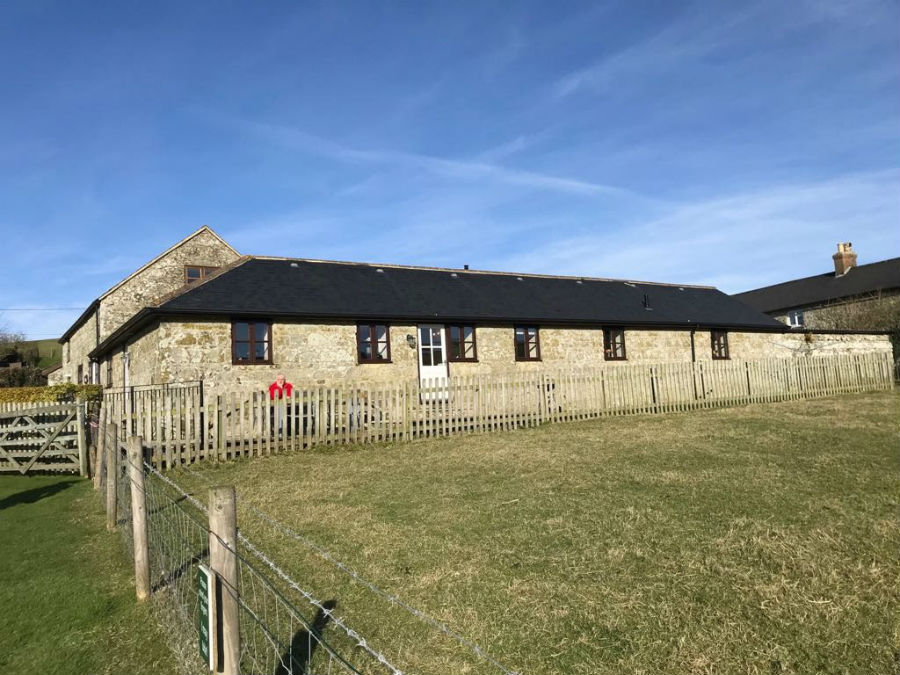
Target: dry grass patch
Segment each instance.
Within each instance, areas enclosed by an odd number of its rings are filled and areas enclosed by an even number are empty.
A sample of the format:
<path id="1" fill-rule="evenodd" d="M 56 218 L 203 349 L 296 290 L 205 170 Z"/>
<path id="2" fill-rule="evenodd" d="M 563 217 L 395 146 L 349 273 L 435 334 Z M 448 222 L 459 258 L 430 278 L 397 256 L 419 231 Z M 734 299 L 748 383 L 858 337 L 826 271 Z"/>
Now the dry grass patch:
<path id="1" fill-rule="evenodd" d="M 440 619 L 516 671 L 532 673 L 669 672 L 896 672 L 900 637 L 900 513 L 897 394 L 882 393 L 663 416 L 613 418 L 493 435 L 459 437 L 409 444 L 326 449 L 202 468 L 214 482 L 237 485 L 241 528 L 321 599 L 337 599 L 339 612 L 406 672 L 493 672 L 489 666 L 456 643 L 370 593 L 303 546 L 262 522 L 247 506 L 255 505 L 318 543 L 383 588 Z M 202 495 L 202 478 L 185 470 L 176 479 Z"/>

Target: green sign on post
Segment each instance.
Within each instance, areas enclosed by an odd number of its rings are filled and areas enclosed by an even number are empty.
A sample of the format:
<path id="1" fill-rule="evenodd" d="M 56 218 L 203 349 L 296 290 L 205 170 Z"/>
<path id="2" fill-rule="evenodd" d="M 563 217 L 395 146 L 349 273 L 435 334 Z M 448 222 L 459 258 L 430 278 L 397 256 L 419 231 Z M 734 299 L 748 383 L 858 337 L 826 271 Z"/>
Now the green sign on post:
<path id="1" fill-rule="evenodd" d="M 199 564 L 197 570 L 197 596 L 198 600 L 197 619 L 198 640 L 200 655 L 207 664 L 210 670 L 214 669 L 213 657 L 211 648 L 212 634 L 212 610 L 213 574 L 210 569 L 203 564 Z"/>

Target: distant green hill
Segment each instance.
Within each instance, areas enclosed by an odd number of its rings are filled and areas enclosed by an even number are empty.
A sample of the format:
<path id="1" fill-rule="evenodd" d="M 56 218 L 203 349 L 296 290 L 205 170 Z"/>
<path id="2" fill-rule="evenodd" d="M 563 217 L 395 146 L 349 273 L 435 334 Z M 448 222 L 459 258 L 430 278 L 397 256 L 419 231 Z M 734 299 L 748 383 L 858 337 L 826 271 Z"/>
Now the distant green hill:
<path id="1" fill-rule="evenodd" d="M 21 343 L 20 351 L 27 361 L 31 361 L 35 352 L 38 357 L 38 367 L 42 369 L 57 365 L 61 363 L 61 355 L 62 345 L 55 339 L 44 339 L 40 340 L 35 340 L 25 341 Z"/>

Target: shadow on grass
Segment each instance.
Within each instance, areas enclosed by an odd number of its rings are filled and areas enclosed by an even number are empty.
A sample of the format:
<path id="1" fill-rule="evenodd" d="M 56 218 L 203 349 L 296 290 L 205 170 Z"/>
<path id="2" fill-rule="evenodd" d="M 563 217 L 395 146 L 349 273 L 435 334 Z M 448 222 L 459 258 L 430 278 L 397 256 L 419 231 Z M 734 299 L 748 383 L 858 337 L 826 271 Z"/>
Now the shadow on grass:
<path id="1" fill-rule="evenodd" d="M 18 492 L 8 496 L 0 500 L 0 510 L 21 504 L 30 504 L 51 496 L 77 483 L 77 480 L 71 480 L 46 485 Z"/>
<path id="2" fill-rule="evenodd" d="M 294 634 L 289 650 L 282 654 L 273 675 L 289 675 L 299 673 L 307 673 L 309 665 L 321 638 L 322 632 L 328 623 L 329 616 L 320 607 L 309 630 L 301 629 Z M 336 600 L 331 600 L 321 603 L 329 612 L 336 607 Z"/>
<path id="3" fill-rule="evenodd" d="M 167 574 L 151 587 L 151 593 L 156 593 L 166 588 L 176 582 L 197 564 L 208 558 L 209 552 L 208 546 L 175 569 L 171 572 Z"/>

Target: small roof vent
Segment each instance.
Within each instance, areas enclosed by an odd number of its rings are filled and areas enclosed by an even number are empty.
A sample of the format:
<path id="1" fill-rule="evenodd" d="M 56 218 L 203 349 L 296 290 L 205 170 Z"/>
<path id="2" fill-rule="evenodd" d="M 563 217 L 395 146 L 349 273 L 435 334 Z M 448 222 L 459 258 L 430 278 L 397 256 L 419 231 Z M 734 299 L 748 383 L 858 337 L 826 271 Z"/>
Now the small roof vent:
<path id="1" fill-rule="evenodd" d="M 376 273 L 384 273 L 384 270 L 381 268 L 376 268 Z"/>
<path id="2" fill-rule="evenodd" d="M 636 288 L 635 284 L 627 281 L 622 283 L 626 284 L 624 285 L 634 288 Z"/>
<path id="3" fill-rule="evenodd" d="M 523 278 L 521 276 L 517 276 L 516 279 L 518 281 L 523 281 Z"/>
<path id="4" fill-rule="evenodd" d="M 297 262 L 291 262 L 290 265 L 293 268 L 298 268 L 299 266 Z"/>
<path id="5" fill-rule="evenodd" d="M 583 279 L 580 279 L 576 280 L 576 283 L 579 284 L 583 284 Z"/>
<path id="6" fill-rule="evenodd" d="M 458 274 L 454 272 L 449 275 L 453 278 L 458 278 Z"/>

